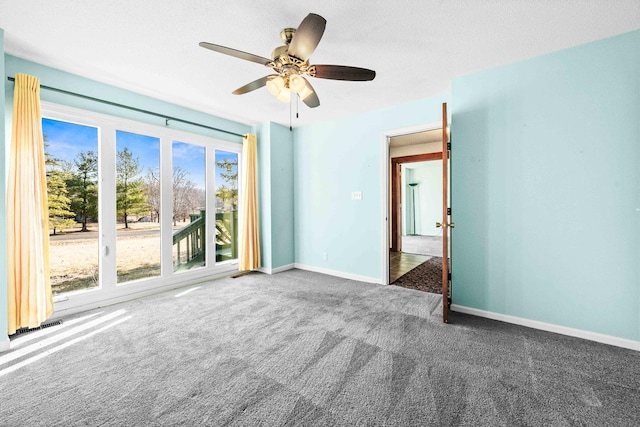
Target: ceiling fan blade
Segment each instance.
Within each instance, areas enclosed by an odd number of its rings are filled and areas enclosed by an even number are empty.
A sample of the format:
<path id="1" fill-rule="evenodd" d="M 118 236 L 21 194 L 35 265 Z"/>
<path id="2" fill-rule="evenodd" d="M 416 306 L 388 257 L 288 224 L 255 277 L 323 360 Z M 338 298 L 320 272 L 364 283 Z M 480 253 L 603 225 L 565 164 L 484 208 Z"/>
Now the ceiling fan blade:
<path id="1" fill-rule="evenodd" d="M 261 78 L 251 82 L 233 91 L 232 94 L 237 95 L 241 95 L 255 90 L 265 86 L 267 82 L 270 78 L 277 77 L 277 74 L 273 74 Z"/>
<path id="2" fill-rule="evenodd" d="M 305 82 L 305 88 L 298 94 L 300 98 L 308 107 L 312 108 L 319 107 L 320 103 L 319 99 L 315 91 L 311 85 L 308 80 L 303 78 Z"/>
<path id="3" fill-rule="evenodd" d="M 310 13 L 303 20 L 297 29 L 292 39 L 287 54 L 299 59 L 305 61 L 309 58 L 316 48 L 322 37 L 326 26 L 326 20 L 321 16 L 316 14 Z"/>
<path id="4" fill-rule="evenodd" d="M 376 75 L 375 71 L 368 69 L 356 67 L 333 65 L 315 65 L 315 72 L 314 77 L 318 78 L 338 80 L 357 81 L 369 81 L 374 79 Z"/>
<path id="5" fill-rule="evenodd" d="M 267 58 L 262 57 L 241 51 L 226 47 L 206 42 L 200 42 L 199 46 L 221 53 L 245 60 L 250 61 L 267 66 L 271 60 Z"/>

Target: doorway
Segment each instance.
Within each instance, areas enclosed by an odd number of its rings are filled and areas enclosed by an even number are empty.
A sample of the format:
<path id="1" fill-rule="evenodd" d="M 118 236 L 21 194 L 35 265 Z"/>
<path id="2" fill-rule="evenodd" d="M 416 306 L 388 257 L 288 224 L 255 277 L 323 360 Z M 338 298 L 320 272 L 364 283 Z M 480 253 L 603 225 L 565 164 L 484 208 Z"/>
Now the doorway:
<path id="1" fill-rule="evenodd" d="M 442 208 L 442 160 L 441 127 L 436 125 L 432 128 L 389 136 L 387 158 L 389 170 L 388 176 L 389 206 L 387 267 L 387 283 L 441 294 L 441 280 L 442 268 L 440 264 L 442 248 L 441 229 L 436 228 L 436 224 L 440 219 Z"/>

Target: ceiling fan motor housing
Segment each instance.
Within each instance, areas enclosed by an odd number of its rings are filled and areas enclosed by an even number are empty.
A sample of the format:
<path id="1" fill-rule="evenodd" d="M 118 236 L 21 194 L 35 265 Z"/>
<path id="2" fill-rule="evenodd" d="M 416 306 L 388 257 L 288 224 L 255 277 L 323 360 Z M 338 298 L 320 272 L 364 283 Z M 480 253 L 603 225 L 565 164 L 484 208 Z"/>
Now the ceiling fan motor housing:
<path id="1" fill-rule="evenodd" d="M 278 52 L 283 52 L 279 55 L 274 57 L 272 61 L 267 66 L 271 68 L 282 76 L 287 77 L 293 75 L 309 75 L 313 76 L 315 70 L 315 66 L 310 66 L 307 61 L 304 61 L 287 54 L 286 50 L 287 46 L 282 46 L 274 50 L 274 55 Z M 280 49 L 285 48 L 284 51 Z"/>
<path id="2" fill-rule="evenodd" d="M 295 34 L 296 30 L 295 28 L 286 28 L 281 31 L 280 36 L 281 40 L 288 46 L 293 38 L 294 34 Z"/>
<path id="3" fill-rule="evenodd" d="M 287 44 L 282 46 L 276 47 L 272 52 L 271 56 L 272 60 L 276 60 L 278 58 L 283 55 L 286 55 L 288 48 Z"/>

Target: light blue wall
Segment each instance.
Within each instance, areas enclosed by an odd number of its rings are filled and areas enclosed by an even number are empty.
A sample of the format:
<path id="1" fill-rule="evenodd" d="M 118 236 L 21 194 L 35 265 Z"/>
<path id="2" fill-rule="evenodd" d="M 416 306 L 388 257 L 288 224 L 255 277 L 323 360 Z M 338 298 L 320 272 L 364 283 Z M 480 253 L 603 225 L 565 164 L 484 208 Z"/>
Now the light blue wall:
<path id="1" fill-rule="evenodd" d="M 262 266 L 268 271 L 294 263 L 293 221 L 293 137 L 288 128 L 275 123 L 266 123 L 257 128 L 259 191 L 260 219 L 261 248 Z"/>
<path id="2" fill-rule="evenodd" d="M 441 103 L 448 100 L 447 96 L 431 98 L 343 118 L 338 120 L 300 127 L 294 130 L 294 175 L 295 261 L 303 265 L 359 276 L 380 282 L 385 274 L 382 264 L 382 195 L 381 180 L 384 175 L 381 145 L 383 133 L 387 131 L 441 121 Z M 363 198 L 359 201 L 351 200 L 352 191 L 361 191 Z M 327 261 L 323 260 L 323 253 L 327 253 Z"/>
<path id="3" fill-rule="evenodd" d="M 2 100 L 0 112 L 0 165 L 2 165 L 0 172 L 0 348 L 2 348 L 4 342 L 8 341 L 7 330 L 8 326 L 6 313 L 7 301 L 7 259 L 6 248 L 7 244 L 6 237 L 6 169 L 6 153 L 9 144 L 6 140 L 5 123 L 5 85 L 0 83 L 0 100 Z M 4 30 L 0 28 L 0 75 L 3 79 L 5 75 L 4 36 Z"/>
<path id="4" fill-rule="evenodd" d="M 271 154 L 271 127 L 269 122 L 256 127 L 257 150 L 258 156 L 258 192 L 260 235 L 261 261 L 262 267 L 269 271 L 272 269 L 272 252 L 271 229 L 272 225 L 271 216 L 271 166 L 270 162 Z"/>
<path id="5" fill-rule="evenodd" d="M 293 186 L 293 136 L 288 127 L 277 124 L 271 122 L 271 155 L 270 159 L 271 169 L 271 202 L 270 206 L 272 226 L 272 268 L 283 267 L 294 263 L 294 222 L 293 205 L 294 201 Z"/>
<path id="6" fill-rule="evenodd" d="M 452 204 L 456 226 L 453 235 L 453 300 L 454 304 L 640 341 L 640 30 L 630 33 L 456 79 L 452 86 Z"/>

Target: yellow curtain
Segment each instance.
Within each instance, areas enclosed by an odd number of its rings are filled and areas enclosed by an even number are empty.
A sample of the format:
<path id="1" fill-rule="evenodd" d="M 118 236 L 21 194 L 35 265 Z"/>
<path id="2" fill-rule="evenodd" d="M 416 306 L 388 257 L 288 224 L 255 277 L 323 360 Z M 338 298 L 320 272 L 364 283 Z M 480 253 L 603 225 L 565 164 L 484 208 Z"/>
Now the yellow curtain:
<path id="1" fill-rule="evenodd" d="M 252 134 L 243 136 L 243 186 L 241 210 L 242 208 L 240 235 L 240 242 L 239 267 L 240 271 L 247 271 L 256 269 L 261 266 L 260 253 L 259 226 L 257 191 L 257 149 L 256 136 Z"/>
<path id="2" fill-rule="evenodd" d="M 39 93 L 40 89 L 38 78 L 22 74 L 16 74 L 15 81 L 12 131 L 7 194 L 7 217 L 8 315 L 8 335 L 23 327 L 36 328 L 53 313 L 53 299 L 50 282 L 49 261 L 49 239 L 46 177 Z"/>

